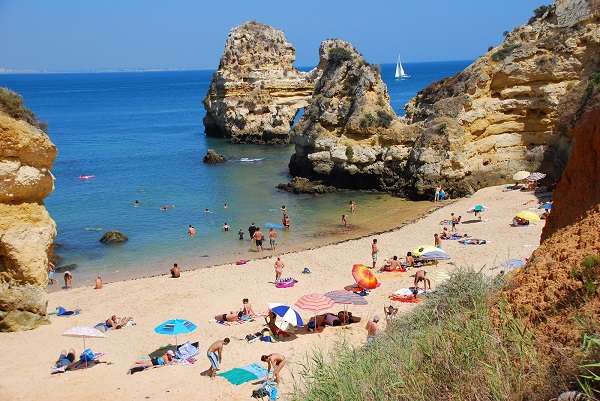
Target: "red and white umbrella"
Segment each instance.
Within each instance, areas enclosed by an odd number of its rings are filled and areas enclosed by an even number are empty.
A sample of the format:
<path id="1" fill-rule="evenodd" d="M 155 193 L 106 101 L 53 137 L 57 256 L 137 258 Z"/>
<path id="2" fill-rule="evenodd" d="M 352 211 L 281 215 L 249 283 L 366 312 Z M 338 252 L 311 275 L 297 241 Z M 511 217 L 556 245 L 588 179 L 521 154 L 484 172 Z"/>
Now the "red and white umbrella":
<path id="1" fill-rule="evenodd" d="M 312 312 L 316 313 L 326 311 L 331 309 L 334 305 L 334 301 L 330 298 L 322 294 L 306 294 L 299 299 L 294 305 L 299 308 L 303 310 Z"/>

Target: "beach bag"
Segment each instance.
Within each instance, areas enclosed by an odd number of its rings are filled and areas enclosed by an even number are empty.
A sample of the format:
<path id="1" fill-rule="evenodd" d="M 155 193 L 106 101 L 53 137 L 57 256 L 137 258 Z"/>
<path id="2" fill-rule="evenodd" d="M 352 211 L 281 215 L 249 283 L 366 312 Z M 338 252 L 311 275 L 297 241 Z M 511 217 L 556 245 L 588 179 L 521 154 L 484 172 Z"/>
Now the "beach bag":
<path id="1" fill-rule="evenodd" d="M 264 389 L 260 388 L 257 389 L 252 391 L 252 398 L 261 399 L 266 396 L 270 396 L 269 395 Z"/>
<path id="2" fill-rule="evenodd" d="M 90 349 L 87 349 L 81 354 L 80 359 L 82 361 L 90 361 L 94 360 L 95 356 L 94 352 Z"/>
<path id="3" fill-rule="evenodd" d="M 264 382 L 261 387 L 268 395 L 270 400 L 276 400 L 277 398 L 277 391 L 276 387 L 269 384 L 268 381 L 266 382 Z"/>

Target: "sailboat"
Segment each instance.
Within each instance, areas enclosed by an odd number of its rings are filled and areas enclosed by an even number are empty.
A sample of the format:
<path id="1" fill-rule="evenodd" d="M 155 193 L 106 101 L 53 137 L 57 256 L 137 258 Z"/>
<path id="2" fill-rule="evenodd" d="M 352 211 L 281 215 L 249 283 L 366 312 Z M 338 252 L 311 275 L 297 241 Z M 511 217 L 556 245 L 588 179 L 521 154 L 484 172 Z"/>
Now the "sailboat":
<path id="1" fill-rule="evenodd" d="M 401 61 L 400 54 L 398 57 L 395 74 L 395 78 L 404 79 L 409 79 L 410 77 L 410 75 L 406 74 L 402 66 Z"/>

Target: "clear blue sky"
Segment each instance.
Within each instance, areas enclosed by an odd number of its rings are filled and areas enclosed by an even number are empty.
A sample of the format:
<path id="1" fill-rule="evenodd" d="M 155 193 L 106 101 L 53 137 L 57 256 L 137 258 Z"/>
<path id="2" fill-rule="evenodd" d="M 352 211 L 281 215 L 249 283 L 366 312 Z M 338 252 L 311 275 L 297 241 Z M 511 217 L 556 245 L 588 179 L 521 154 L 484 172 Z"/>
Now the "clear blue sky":
<path id="1" fill-rule="evenodd" d="M 427 0 L 361 0 L 308 0 L 300 1 L 278 0 L 214 0 L 208 1 L 176 0 L 0 0 L 0 69 L 22 70 L 69 71 L 96 69 L 140 68 L 216 69 L 230 29 L 250 20 L 255 20 L 282 30 L 296 49 L 296 67 L 317 65 L 319 44 L 326 38 L 338 38 L 351 42 L 369 63 L 393 63 L 400 52 L 403 62 L 461 60 L 474 59 L 486 52 L 488 46 L 501 44 L 503 38 L 502 33 L 528 21 L 536 7 L 549 4 L 551 0 Z"/>

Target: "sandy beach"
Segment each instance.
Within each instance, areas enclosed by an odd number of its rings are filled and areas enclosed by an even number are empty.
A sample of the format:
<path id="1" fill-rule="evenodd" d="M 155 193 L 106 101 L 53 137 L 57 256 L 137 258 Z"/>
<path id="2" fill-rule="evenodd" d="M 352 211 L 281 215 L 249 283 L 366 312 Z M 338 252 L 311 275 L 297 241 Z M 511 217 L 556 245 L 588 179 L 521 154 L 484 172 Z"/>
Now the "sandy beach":
<path id="1" fill-rule="evenodd" d="M 365 322 L 375 314 L 382 315 L 384 305 L 395 304 L 401 311 L 410 309 L 414 304 L 391 302 L 388 297 L 394 291 L 412 286 L 415 269 L 404 273 L 376 273 L 382 285 L 367 296 L 368 305 L 348 307 L 354 315 L 362 317 L 363 322 L 342 327 L 327 327 L 320 334 L 299 329 L 295 335 L 274 343 L 244 341 L 245 335 L 260 331 L 264 326 L 263 317 L 243 324 L 228 326 L 208 321 L 215 315 L 239 310 L 246 296 L 256 312 L 267 312 L 267 302 L 278 302 L 292 305 L 303 295 L 341 289 L 355 282 L 350 272 L 354 263 L 371 264 L 371 245 L 373 237 L 379 240 L 379 267 L 385 258 L 397 255 L 403 259 L 407 252 L 420 245 L 433 244 L 433 234 L 442 232 L 441 220 L 449 219 L 452 212 L 462 216 L 463 224 L 458 226 L 458 232 L 489 241 L 486 245 L 462 245 L 455 241 L 443 241 L 443 250 L 452 256 L 452 260 L 423 268 L 428 272 L 443 269 L 450 271 L 459 266 L 471 266 L 492 275 L 500 271 L 500 263 L 510 258 L 527 258 L 538 245 L 544 221 L 536 221 L 533 226 L 516 228 L 508 226 L 517 212 L 539 205 L 532 192 L 502 192 L 503 187 L 491 187 L 479 191 L 470 198 L 448 201 L 443 208 L 394 231 L 309 250 L 281 255 L 286 265 L 282 277 L 293 277 L 299 281 L 293 288 L 278 289 L 274 285 L 274 257 L 252 260 L 241 266 L 230 264 L 184 272 L 179 280 L 164 276 L 109 283 L 101 291 L 88 287 L 49 293 L 48 312 L 60 307 L 83 310 L 80 314 L 68 317 L 50 316 L 52 324 L 28 332 L 0 333 L 6 351 L 0 355 L 0 398 L 7 400 L 26 400 L 58 397 L 63 400 L 108 398 L 113 399 L 178 399 L 191 396 L 205 400 L 246 400 L 262 380 L 252 381 L 236 386 L 221 377 L 211 379 L 205 375 L 210 364 L 205 355 L 209 344 L 229 336 L 233 340 L 224 348 L 221 372 L 260 361 L 261 355 L 276 352 L 286 356 L 287 363 L 282 373 L 283 383 L 280 387 L 281 400 L 287 399 L 307 354 L 317 347 L 327 349 L 344 337 L 352 347 L 366 344 Z M 175 337 L 156 334 L 154 328 L 165 321 L 174 318 L 187 319 L 199 326 L 193 333 L 178 335 L 178 343 L 199 341 L 200 351 L 195 364 L 162 367 L 128 375 L 127 371 L 133 362 L 169 343 L 175 344 Z M 91 327 L 113 315 L 134 317 L 135 325 L 106 333 L 106 338 L 85 340 L 87 347 L 106 354 L 99 359 L 104 362 L 87 369 L 51 375 L 51 370 L 61 350 L 74 347 L 78 356 L 83 350 L 82 339 L 61 336 L 70 327 L 83 325 Z M 481 222 L 466 210 L 477 204 L 489 206 Z M 306 322 L 312 313 L 299 311 Z M 311 275 L 300 274 L 306 266 L 311 270 Z M 344 308 L 336 305 L 332 311 L 336 312 Z M 383 317 L 379 328 L 386 328 Z"/>

